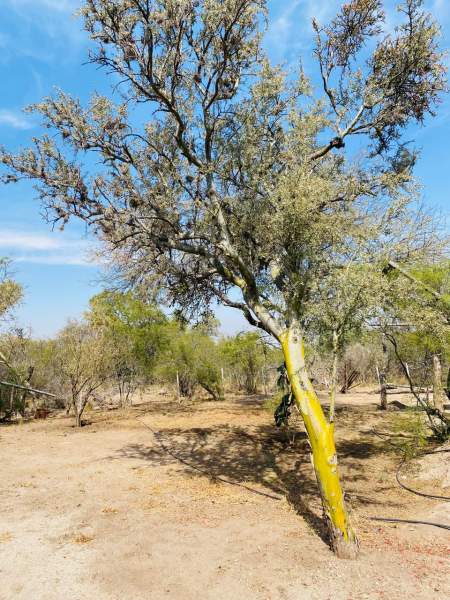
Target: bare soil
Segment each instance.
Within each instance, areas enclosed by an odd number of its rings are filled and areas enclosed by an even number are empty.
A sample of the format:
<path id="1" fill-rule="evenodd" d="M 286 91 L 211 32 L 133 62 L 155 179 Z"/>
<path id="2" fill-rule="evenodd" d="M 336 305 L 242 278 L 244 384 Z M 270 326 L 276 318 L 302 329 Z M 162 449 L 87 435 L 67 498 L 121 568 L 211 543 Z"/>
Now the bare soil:
<path id="1" fill-rule="evenodd" d="M 367 519 L 374 516 L 435 520 L 450 524 L 450 503 L 422 498 L 404 491 L 395 483 L 395 471 L 399 458 L 390 445 L 372 432 L 391 433 L 396 405 L 387 412 L 378 411 L 376 395 L 362 391 L 338 397 L 337 438 L 343 481 L 361 543 L 361 557 L 356 561 L 336 560 L 322 538 L 319 503 L 305 435 L 297 422 L 292 431 L 277 430 L 260 397 L 235 397 L 225 402 L 205 402 L 181 405 L 166 396 L 152 393 L 131 409 L 85 414 L 87 424 L 80 430 L 73 428 L 73 419 L 58 414 L 47 420 L 0 427 L 0 600 L 198 600 L 280 600 L 445 599 L 450 597 L 450 531 L 432 527 L 382 523 Z M 426 459 L 405 473 L 405 480 L 419 490 L 450 496 L 444 475 L 450 454 L 433 455 L 430 479 L 426 477 Z"/>

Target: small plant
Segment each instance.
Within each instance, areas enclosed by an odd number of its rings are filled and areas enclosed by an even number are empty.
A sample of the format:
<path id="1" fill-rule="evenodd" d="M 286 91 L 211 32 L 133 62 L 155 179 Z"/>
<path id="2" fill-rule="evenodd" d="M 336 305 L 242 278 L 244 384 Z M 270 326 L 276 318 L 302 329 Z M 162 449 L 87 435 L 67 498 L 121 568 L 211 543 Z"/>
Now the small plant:
<path id="1" fill-rule="evenodd" d="M 428 444 L 429 430 L 424 420 L 423 412 L 414 408 L 412 409 L 407 409 L 405 413 L 396 416 L 393 421 L 393 430 L 399 436 L 396 441 L 396 445 L 399 451 L 403 456 L 405 460 L 409 460 L 419 455 Z"/>
<path id="2" fill-rule="evenodd" d="M 93 538 L 95 537 L 81 533 L 75 536 L 73 540 L 75 544 L 81 544 L 81 545 L 89 543 L 95 539 Z"/>
<path id="3" fill-rule="evenodd" d="M 278 400 L 278 404 L 274 411 L 274 417 L 277 428 L 284 425 L 288 425 L 291 409 L 294 403 L 294 398 L 287 374 L 286 366 L 284 363 L 277 368 L 278 375 L 277 382 L 277 387 L 279 391 L 276 397 Z"/>

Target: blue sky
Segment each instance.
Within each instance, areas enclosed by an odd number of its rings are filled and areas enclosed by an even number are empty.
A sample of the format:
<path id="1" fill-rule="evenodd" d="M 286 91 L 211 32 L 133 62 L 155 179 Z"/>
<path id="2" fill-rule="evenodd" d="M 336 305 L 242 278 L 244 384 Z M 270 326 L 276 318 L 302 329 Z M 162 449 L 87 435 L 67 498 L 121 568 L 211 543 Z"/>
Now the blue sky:
<path id="1" fill-rule="evenodd" d="M 23 107 L 60 88 L 86 100 L 92 91 L 107 92 L 108 84 L 103 73 L 84 64 L 89 41 L 72 13 L 81 5 L 80 0 L 0 0 L 0 144 L 12 149 L 27 145 L 32 136 L 39 135 L 38 123 L 22 112 Z M 91 296 L 101 289 L 101 270 L 89 257 L 94 247 L 81 223 L 71 224 L 64 232 L 54 231 L 43 220 L 36 194 L 30 184 L 0 187 L 0 256 L 10 256 L 14 259 L 13 270 L 17 279 L 25 286 L 25 300 L 15 315 L 20 326 L 31 327 L 35 336 L 50 336 L 63 326 L 68 317 L 77 317 L 84 311 Z M 312 41 L 310 21 L 314 15 L 323 23 L 341 3 L 337 0 L 269 0 L 270 26 L 264 42 L 272 60 L 294 63 L 301 54 L 307 69 L 312 67 L 311 55 Z M 424 128 L 411 132 L 422 152 L 416 172 L 424 186 L 423 194 L 428 203 L 448 214 L 450 206 L 448 187 L 450 160 L 450 98 L 446 98 L 440 108 L 439 115 Z M 427 0 L 425 4 L 440 22 L 443 29 L 442 47 L 450 49 L 450 0 Z M 232 309 L 219 309 L 223 332 L 229 333 L 246 328 L 246 322 Z M 395 23 L 396 13 L 390 9 L 389 20 L 391 26 Z M 389 0 L 386 4 L 391 8 L 395 5 Z"/>

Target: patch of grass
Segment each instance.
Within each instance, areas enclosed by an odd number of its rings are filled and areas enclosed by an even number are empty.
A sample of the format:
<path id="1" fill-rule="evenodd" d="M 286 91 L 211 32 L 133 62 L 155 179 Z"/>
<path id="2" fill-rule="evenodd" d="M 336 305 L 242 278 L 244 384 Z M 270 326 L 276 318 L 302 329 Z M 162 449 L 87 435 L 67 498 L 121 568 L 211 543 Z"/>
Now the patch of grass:
<path id="1" fill-rule="evenodd" d="M 73 539 L 74 543 L 82 545 L 85 544 L 92 542 L 94 538 L 93 536 L 87 535 L 82 533 L 78 533 Z"/>
<path id="2" fill-rule="evenodd" d="M 144 511 L 153 510 L 157 507 L 159 507 L 159 504 L 153 500 L 149 499 L 141 503 L 140 506 Z"/>
<path id="3" fill-rule="evenodd" d="M 399 436 L 395 442 L 399 452 L 408 460 L 420 454 L 428 444 L 429 430 L 426 424 L 424 416 L 422 412 L 415 409 L 406 409 L 403 413 L 395 416 L 392 421 L 393 431 Z"/>
<path id="4" fill-rule="evenodd" d="M 101 512 L 104 514 L 116 514 L 119 512 L 118 509 L 115 508 L 110 506 L 107 506 L 103 508 Z"/>
<path id="5" fill-rule="evenodd" d="M 265 400 L 263 404 L 263 409 L 265 410 L 273 416 L 276 409 L 279 405 L 284 395 L 282 391 L 280 391 Z"/>
<path id="6" fill-rule="evenodd" d="M 13 537 L 12 533 L 10 532 L 2 532 L 4 533 L 0 533 L 0 543 L 4 543 L 12 541 Z"/>

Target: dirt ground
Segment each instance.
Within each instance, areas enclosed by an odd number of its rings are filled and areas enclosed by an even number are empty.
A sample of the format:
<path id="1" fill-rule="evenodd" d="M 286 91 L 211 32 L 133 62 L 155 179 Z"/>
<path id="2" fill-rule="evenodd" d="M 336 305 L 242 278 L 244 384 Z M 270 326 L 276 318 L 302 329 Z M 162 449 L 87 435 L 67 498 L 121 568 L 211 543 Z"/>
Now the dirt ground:
<path id="1" fill-rule="evenodd" d="M 86 426 L 76 431 L 72 419 L 58 414 L 47 420 L 0 427 L 0 600 L 254 600 L 326 600 L 399 599 L 428 600 L 450 598 L 450 531 L 427 526 L 396 525 L 368 520 L 372 516 L 424 519 L 450 524 L 450 503 L 418 497 L 397 487 L 394 475 L 399 456 L 371 430 L 390 433 L 396 410 L 383 413 L 376 408 L 376 395 L 362 392 L 338 398 L 337 438 L 343 481 L 361 543 L 361 557 L 356 561 L 336 560 L 321 537 L 320 508 L 305 437 L 300 427 L 295 437 L 276 428 L 260 397 L 239 397 L 220 403 L 204 402 L 181 406 L 167 396 L 154 394 L 128 410 L 86 413 Z M 433 455 L 432 479 L 423 476 L 405 480 L 421 490 L 450 496 L 449 480 L 441 481 L 449 454 Z"/>

